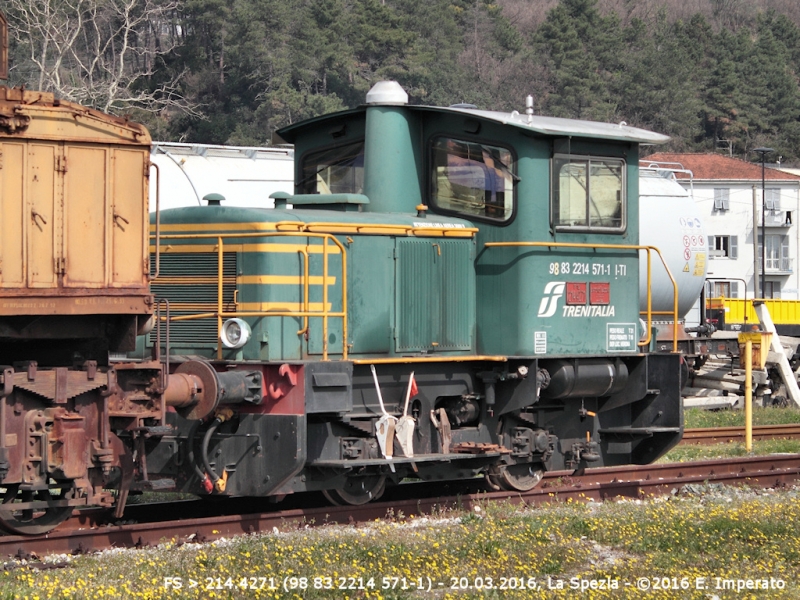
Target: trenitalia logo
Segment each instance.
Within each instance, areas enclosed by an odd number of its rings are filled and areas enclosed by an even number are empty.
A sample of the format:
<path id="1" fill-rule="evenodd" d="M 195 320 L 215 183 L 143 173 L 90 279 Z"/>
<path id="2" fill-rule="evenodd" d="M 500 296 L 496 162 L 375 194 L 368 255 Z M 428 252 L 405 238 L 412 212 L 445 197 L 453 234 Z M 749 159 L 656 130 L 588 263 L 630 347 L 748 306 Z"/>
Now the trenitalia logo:
<path id="1" fill-rule="evenodd" d="M 544 292 L 544 296 L 541 301 L 537 316 L 542 318 L 551 317 L 555 314 L 557 308 L 558 300 L 563 296 L 565 288 L 565 282 L 548 282 L 545 287 Z"/>

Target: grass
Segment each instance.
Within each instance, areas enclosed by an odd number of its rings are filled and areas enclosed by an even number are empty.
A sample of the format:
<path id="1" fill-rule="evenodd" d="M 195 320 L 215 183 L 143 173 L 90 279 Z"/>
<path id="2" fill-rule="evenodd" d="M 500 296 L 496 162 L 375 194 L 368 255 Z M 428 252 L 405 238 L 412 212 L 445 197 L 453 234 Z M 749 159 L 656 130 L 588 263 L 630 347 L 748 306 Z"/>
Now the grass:
<path id="1" fill-rule="evenodd" d="M 747 456 L 744 443 L 731 442 L 711 445 L 681 445 L 671 450 L 656 462 L 663 463 Z M 685 414 L 685 428 L 694 428 L 744 426 L 744 410 L 707 411 L 700 409 L 686 409 Z M 768 425 L 800 423 L 800 408 L 753 407 L 753 425 Z M 760 455 L 776 453 L 800 453 L 800 440 L 790 439 L 774 439 L 753 442 L 753 455 Z"/>
<path id="2" fill-rule="evenodd" d="M 533 509 L 501 503 L 486 504 L 471 512 L 447 511 L 434 518 L 386 518 L 361 527 L 334 526 L 280 533 L 251 535 L 204 545 L 168 543 L 156 549 L 110 551 L 97 556 L 55 557 L 49 560 L 65 562 L 64 568 L 43 571 L 24 566 L 0 571 L 0 598 L 388 598 L 574 598 L 586 586 L 584 597 L 595 598 L 797 598 L 800 587 L 800 494 L 796 490 L 774 493 L 707 485 L 706 494 L 600 503 L 567 502 Z M 773 590 L 733 590 L 723 588 L 766 582 L 773 578 Z M 413 590 L 420 580 L 431 592 Z M 620 589 L 589 589 L 602 584 Z M 199 585 L 189 588 L 191 578 Z"/>
<path id="3" fill-rule="evenodd" d="M 697 445 L 691 444 L 681 445 L 672 449 L 663 457 L 656 462 L 660 463 L 681 462 L 721 458 L 730 458 L 748 455 L 744 443 L 736 442 L 708 445 Z M 773 439 L 753 442 L 753 455 L 764 455 L 776 453 L 800 453 L 800 439 Z"/>
<path id="4" fill-rule="evenodd" d="M 710 411 L 694 408 L 685 410 L 685 428 L 744 426 L 744 410 L 730 410 Z M 800 408 L 794 407 L 783 408 L 771 407 L 762 408 L 754 406 L 753 413 L 753 425 L 771 425 L 800 423 Z"/>

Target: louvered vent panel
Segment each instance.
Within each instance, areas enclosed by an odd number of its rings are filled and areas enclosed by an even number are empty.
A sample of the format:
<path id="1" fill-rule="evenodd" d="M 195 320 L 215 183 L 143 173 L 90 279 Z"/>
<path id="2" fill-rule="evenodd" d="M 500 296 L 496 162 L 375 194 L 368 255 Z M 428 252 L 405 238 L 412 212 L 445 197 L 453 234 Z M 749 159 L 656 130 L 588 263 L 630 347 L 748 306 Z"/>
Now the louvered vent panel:
<path id="1" fill-rule="evenodd" d="M 166 298 L 170 304 L 170 313 L 172 317 L 183 315 L 213 312 L 217 310 L 218 284 L 218 255 L 214 253 L 165 253 L 161 255 L 159 277 L 153 283 L 151 288 L 156 298 Z M 173 321 L 170 325 L 170 345 L 174 347 L 217 347 L 217 318 L 188 321 Z M 224 309 L 234 310 L 234 293 L 236 289 L 237 259 L 237 252 L 225 252 L 223 256 L 223 291 Z M 154 257 L 151 255 L 151 274 L 155 271 Z M 149 336 L 155 341 L 155 331 Z M 165 333 L 162 326 L 162 341 Z"/>
<path id="2" fill-rule="evenodd" d="M 442 287 L 441 316 L 442 327 L 439 348 L 443 350 L 467 350 L 472 347 L 475 318 L 475 286 L 473 261 L 471 253 L 472 241 L 442 241 L 441 271 L 440 269 Z"/>
<path id="3" fill-rule="evenodd" d="M 439 299 L 433 287 L 435 264 L 433 258 L 434 249 L 428 240 L 397 240 L 397 261 L 396 348 L 398 352 L 428 349 L 432 348 L 431 342 L 436 340 L 432 337 L 436 312 L 431 304 Z"/>
<path id="4" fill-rule="evenodd" d="M 214 253 L 185 253 L 171 252 L 169 253 L 161 253 L 160 260 L 160 278 L 174 276 L 183 277 L 198 276 L 211 276 L 216 277 L 218 266 L 218 255 Z M 224 275 L 236 276 L 237 252 L 227 252 L 223 254 Z M 151 253 L 151 275 L 155 274 L 155 255 Z"/>

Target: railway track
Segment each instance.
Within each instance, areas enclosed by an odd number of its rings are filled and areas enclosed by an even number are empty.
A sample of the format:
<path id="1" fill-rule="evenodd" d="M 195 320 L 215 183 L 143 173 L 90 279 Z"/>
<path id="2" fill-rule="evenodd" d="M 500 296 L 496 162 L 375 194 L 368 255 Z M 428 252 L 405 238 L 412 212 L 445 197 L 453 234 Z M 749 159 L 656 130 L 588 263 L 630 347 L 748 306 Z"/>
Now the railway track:
<path id="1" fill-rule="evenodd" d="M 711 444 L 727 442 L 745 442 L 745 429 L 743 425 L 733 427 L 725 427 L 705 428 L 685 429 L 681 444 Z M 753 427 L 753 440 L 759 440 L 793 438 L 800 438 L 800 424 L 787 424 L 783 425 L 766 425 Z"/>
<path id="2" fill-rule="evenodd" d="M 209 512 L 209 503 L 199 501 L 132 507 L 121 524 L 108 524 L 103 521 L 107 511 L 80 511 L 45 537 L 0 536 L 0 556 L 15 555 L 26 558 L 55 553 L 78 553 L 113 547 L 143 547 L 167 540 L 186 541 L 205 541 L 247 533 L 328 524 L 356 524 L 389 516 L 400 518 L 429 514 L 456 507 L 470 509 L 473 505 L 490 500 L 501 500 L 534 505 L 572 498 L 603 500 L 618 497 L 632 498 L 669 493 L 687 484 L 708 482 L 733 484 L 737 483 L 762 487 L 779 487 L 792 484 L 800 478 L 800 455 L 775 455 L 771 456 L 638 466 L 627 466 L 591 469 L 579 477 L 567 471 L 550 472 L 539 487 L 527 493 L 479 492 L 477 481 L 451 485 L 445 495 L 428 495 L 433 488 L 432 484 L 410 484 L 393 487 L 390 497 L 369 505 L 339 507 L 321 506 L 308 498 L 297 497 L 306 506 L 284 509 L 277 505 L 271 510 L 260 504 L 253 512 L 253 500 L 220 504 L 230 513 L 249 505 L 250 513 L 198 516 L 197 506 Z M 161 518 L 144 522 L 129 522 L 156 514 Z"/>

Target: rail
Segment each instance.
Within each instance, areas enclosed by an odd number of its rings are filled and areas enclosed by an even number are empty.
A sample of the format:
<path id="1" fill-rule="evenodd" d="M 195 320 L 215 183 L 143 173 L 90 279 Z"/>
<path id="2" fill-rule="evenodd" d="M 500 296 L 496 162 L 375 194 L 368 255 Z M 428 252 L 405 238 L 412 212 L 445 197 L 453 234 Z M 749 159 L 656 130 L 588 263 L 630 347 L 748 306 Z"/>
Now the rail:
<path id="1" fill-rule="evenodd" d="M 572 501 L 603 500 L 616 497 L 639 498 L 658 495 L 667 496 L 686 485 L 707 483 L 745 485 L 770 489 L 793 484 L 800 478 L 800 455 L 788 454 L 648 465 L 629 465 L 587 469 L 583 475 L 577 475 L 572 471 L 550 471 L 544 475 L 542 483 L 528 492 L 487 492 L 478 486 L 475 479 L 450 483 L 449 496 L 443 495 L 441 485 L 434 482 L 406 483 L 388 488 L 384 499 L 359 506 L 311 506 L 280 510 L 252 498 L 226 498 L 218 514 L 208 515 L 208 503 L 193 501 L 162 503 L 155 511 L 152 504 L 127 505 L 122 523 L 109 523 L 109 511 L 91 510 L 76 511 L 69 520 L 47 535 L 35 536 L 0 535 L 0 555 L 9 556 L 21 551 L 43 555 L 51 554 L 160 543 L 165 539 L 190 540 L 201 537 L 208 541 L 222 537 L 231 537 L 246 532 L 296 529 L 317 523 L 334 524 L 366 523 L 385 518 L 388 511 L 411 518 L 415 515 L 441 514 L 442 508 L 451 507 L 471 511 L 476 506 L 485 506 L 487 500 L 532 505 Z"/>
<path id="2" fill-rule="evenodd" d="M 597 244 L 562 242 L 486 242 L 485 247 L 514 247 L 567 248 L 625 250 L 647 251 L 647 311 L 640 311 L 640 315 L 647 315 L 646 339 L 638 343 L 639 346 L 648 346 L 652 338 L 652 315 L 673 315 L 674 324 L 678 322 L 678 285 L 658 247 L 645 245 L 607 244 Z M 657 253 L 668 276 L 673 286 L 673 311 L 653 311 L 651 287 L 652 279 L 651 252 Z M 678 328 L 673 326 L 673 352 L 678 352 Z"/>
<path id="3" fill-rule="evenodd" d="M 224 318 L 243 317 L 294 317 L 303 319 L 303 328 L 298 331 L 298 335 L 308 333 L 309 318 L 322 318 L 322 350 L 323 360 L 328 361 L 328 331 L 330 318 L 342 318 L 342 359 L 346 361 L 348 352 L 347 341 L 347 271 L 346 248 L 335 236 L 329 233 L 283 231 L 281 232 L 182 234 L 162 233 L 156 244 L 166 239 L 175 240 L 216 240 L 216 246 L 218 267 L 217 278 L 217 311 L 170 317 L 170 321 L 183 321 L 212 318 L 217 318 L 217 358 L 222 359 L 222 344 L 219 336 Z M 310 282 L 308 252 L 305 248 L 297 251 L 303 256 L 304 263 L 302 281 L 303 289 L 302 310 L 260 311 L 224 311 L 223 285 L 224 275 L 224 244 L 227 239 L 266 238 L 272 237 L 289 237 L 314 238 L 322 240 L 323 269 L 322 280 L 322 311 L 310 311 L 309 294 Z M 341 254 L 342 311 L 331 311 L 328 307 L 328 288 L 331 284 L 329 274 L 329 256 L 332 249 L 329 243 L 331 241 Z M 175 246 L 176 251 L 185 246 Z"/>

